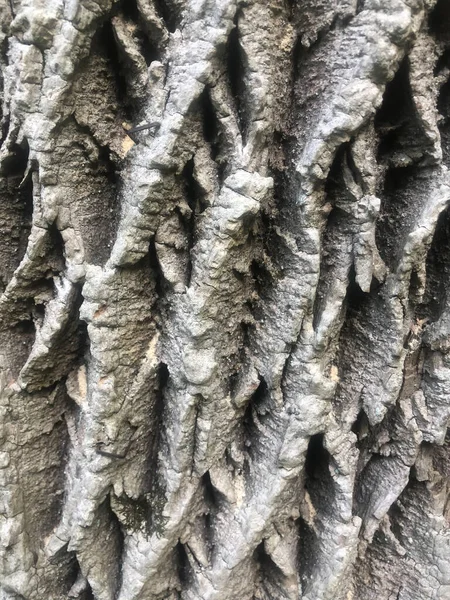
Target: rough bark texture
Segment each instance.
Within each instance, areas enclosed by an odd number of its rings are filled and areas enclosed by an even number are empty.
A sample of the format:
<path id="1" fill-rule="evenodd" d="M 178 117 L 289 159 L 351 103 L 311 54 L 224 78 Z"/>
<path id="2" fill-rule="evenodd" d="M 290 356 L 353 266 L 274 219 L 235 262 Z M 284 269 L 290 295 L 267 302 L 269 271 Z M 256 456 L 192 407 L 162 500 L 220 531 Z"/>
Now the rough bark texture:
<path id="1" fill-rule="evenodd" d="M 445 0 L 124 0 L 0 0 L 2 119 L 0 209 L 0 600 L 178 600 L 450 600 L 450 440 L 446 436 L 450 411 L 450 3 Z M 153 127 L 128 134 L 125 129 L 150 123 Z"/>

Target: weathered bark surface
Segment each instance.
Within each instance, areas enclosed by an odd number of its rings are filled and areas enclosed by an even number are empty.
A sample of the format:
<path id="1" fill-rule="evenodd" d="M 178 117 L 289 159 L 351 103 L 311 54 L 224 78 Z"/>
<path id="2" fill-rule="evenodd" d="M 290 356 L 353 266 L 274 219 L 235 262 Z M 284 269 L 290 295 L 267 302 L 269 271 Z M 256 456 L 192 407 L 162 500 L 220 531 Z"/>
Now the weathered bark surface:
<path id="1" fill-rule="evenodd" d="M 450 600 L 450 442 L 446 436 L 450 411 L 450 2 L 441 0 L 156 0 L 0 0 L 2 117 L 0 231 L 0 599 L 193 600 Z M 148 123 L 154 126 L 127 136 L 126 129 Z"/>

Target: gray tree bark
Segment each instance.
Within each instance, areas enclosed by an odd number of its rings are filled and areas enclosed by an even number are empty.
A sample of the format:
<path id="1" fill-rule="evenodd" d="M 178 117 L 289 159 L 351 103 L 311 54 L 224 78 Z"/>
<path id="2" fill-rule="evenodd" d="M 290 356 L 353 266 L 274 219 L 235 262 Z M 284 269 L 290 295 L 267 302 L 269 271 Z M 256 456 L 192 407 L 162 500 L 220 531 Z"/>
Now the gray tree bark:
<path id="1" fill-rule="evenodd" d="M 0 600 L 176 600 L 450 600 L 450 303 L 450 2 L 438 0 L 0 0 L 1 38 L 2 141 L 0 155 Z"/>

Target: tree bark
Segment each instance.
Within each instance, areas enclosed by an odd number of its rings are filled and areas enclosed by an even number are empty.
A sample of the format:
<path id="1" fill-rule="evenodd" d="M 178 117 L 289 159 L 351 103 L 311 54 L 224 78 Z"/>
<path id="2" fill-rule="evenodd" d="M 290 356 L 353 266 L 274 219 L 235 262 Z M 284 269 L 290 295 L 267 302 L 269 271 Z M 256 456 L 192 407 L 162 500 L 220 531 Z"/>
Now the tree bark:
<path id="1" fill-rule="evenodd" d="M 438 0 L 0 0 L 2 120 L 0 176 L 0 600 L 297 600 L 450 600 L 450 303 L 450 3 Z"/>

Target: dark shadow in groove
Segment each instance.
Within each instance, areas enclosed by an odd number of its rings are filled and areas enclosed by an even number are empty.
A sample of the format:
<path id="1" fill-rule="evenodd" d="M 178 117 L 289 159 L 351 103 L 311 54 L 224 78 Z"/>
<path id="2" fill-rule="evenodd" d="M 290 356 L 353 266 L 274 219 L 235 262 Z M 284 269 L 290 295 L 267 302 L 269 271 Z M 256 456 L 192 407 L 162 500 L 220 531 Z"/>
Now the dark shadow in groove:
<path id="1" fill-rule="evenodd" d="M 202 189 L 197 182 L 194 176 L 194 160 L 192 157 L 186 164 L 181 175 L 185 198 L 192 212 L 189 216 L 179 211 L 179 218 L 183 227 L 187 240 L 187 244 L 185 274 L 185 281 L 187 286 L 191 284 L 192 266 L 191 252 L 196 242 L 196 216 L 201 214 L 205 210 L 207 206 L 204 201 Z"/>
<path id="2" fill-rule="evenodd" d="M 33 339 L 31 346 L 34 341 L 36 330 L 35 325 L 33 320 L 24 320 L 20 321 L 12 327 L 13 332 L 28 336 Z M 24 344 L 26 342 L 21 342 Z"/>
<path id="3" fill-rule="evenodd" d="M 109 187 L 108 193 L 104 194 L 105 201 L 104 210 L 108 211 L 107 226 L 105 223 L 104 244 L 97 244 L 97 252 L 98 260 L 102 260 L 102 265 L 109 258 L 110 248 L 112 248 L 116 240 L 120 217 L 121 206 L 120 205 L 121 183 L 119 172 L 111 157 L 111 152 L 109 148 L 105 146 L 99 148 L 99 157 L 96 169 L 95 174 L 106 179 Z M 109 200 L 108 204 L 105 203 Z"/>
<path id="4" fill-rule="evenodd" d="M 99 148 L 98 161 L 99 166 L 103 167 L 102 171 L 105 175 L 108 180 L 114 187 L 118 187 L 119 180 L 118 173 L 115 165 L 111 158 L 111 152 L 108 146 L 103 146 Z"/>
<path id="5" fill-rule="evenodd" d="M 64 242 L 61 233 L 58 228 L 55 221 L 51 225 L 48 230 L 50 238 L 52 248 L 58 256 L 64 256 Z"/>
<path id="6" fill-rule="evenodd" d="M 116 8 L 115 6 L 115 13 L 121 11 L 125 17 L 135 22 L 137 22 L 140 16 L 139 13 L 136 0 L 122 0 Z"/>
<path id="7" fill-rule="evenodd" d="M 438 124 L 441 137 L 441 146 L 443 154 L 443 162 L 448 168 L 450 165 L 450 77 L 441 88 L 439 93 L 437 105 L 441 118 Z M 450 67 L 450 48 L 448 48 L 441 58 L 439 64 L 441 68 Z"/>
<path id="8" fill-rule="evenodd" d="M 266 551 L 265 548 L 264 539 L 256 548 L 254 552 L 254 559 L 262 566 L 264 571 L 271 569 L 275 569 L 280 571 L 279 567 L 275 564 L 273 560 Z"/>
<path id="9" fill-rule="evenodd" d="M 307 587 L 314 569 L 317 555 L 318 555 L 319 547 L 317 536 L 314 531 L 302 517 L 297 520 L 298 532 L 298 549 L 297 558 L 298 570 L 303 593 L 304 593 Z"/>
<path id="10" fill-rule="evenodd" d="M 264 539 L 256 548 L 253 554 L 253 558 L 259 567 L 260 583 L 263 592 L 267 598 L 273 597 L 273 594 L 284 588 L 285 577 L 282 571 L 265 549 Z"/>
<path id="11" fill-rule="evenodd" d="M 418 301 L 421 287 L 420 279 L 416 269 L 412 269 L 410 277 L 408 296 L 408 301 L 411 307 L 415 307 Z"/>
<path id="12" fill-rule="evenodd" d="M 297 35 L 297 36 L 292 52 L 292 70 L 293 78 L 292 80 L 294 83 L 291 93 L 295 97 L 295 84 L 298 80 L 300 76 L 301 68 L 307 56 L 310 49 L 303 45 L 301 39 L 301 35 Z"/>
<path id="13" fill-rule="evenodd" d="M 159 61 L 161 57 L 159 52 L 156 46 L 154 45 L 143 31 L 139 30 L 135 34 L 138 40 L 141 51 L 144 58 L 147 66 L 149 66 L 154 61 Z"/>
<path id="14" fill-rule="evenodd" d="M 394 77 L 386 86 L 381 107 L 376 113 L 374 121 L 375 129 L 380 139 L 377 155 L 377 160 L 392 167 L 397 168 L 419 164 L 424 164 L 432 147 L 432 143 L 425 134 L 423 126 L 418 116 L 411 89 L 409 60 L 406 56 L 401 63 Z"/>
<path id="15" fill-rule="evenodd" d="M 261 299 L 264 299 L 265 293 L 266 290 L 274 285 L 275 281 L 267 266 L 261 260 L 253 259 L 250 266 L 250 271 L 253 278 L 256 291 L 258 295 Z"/>
<path id="16" fill-rule="evenodd" d="M 164 396 L 170 376 L 169 370 L 167 366 L 164 362 L 161 362 L 158 368 L 157 387 L 158 385 L 156 400 L 153 408 L 154 426 L 157 432 L 161 431 L 164 420 Z M 158 458 L 155 452 L 154 461 Z"/>
<path id="17" fill-rule="evenodd" d="M 159 366 L 158 373 L 158 385 L 159 393 L 161 397 L 158 402 L 160 402 L 163 396 L 165 388 L 166 388 L 168 380 L 170 376 L 169 370 L 166 364 L 162 362 L 161 362 Z"/>
<path id="18" fill-rule="evenodd" d="M 392 80 L 386 86 L 381 107 L 377 112 L 375 118 L 375 125 L 376 129 L 383 128 L 400 124 L 405 120 L 406 112 L 412 109 L 412 99 L 409 78 L 409 68 L 408 59 L 405 58 L 400 65 Z"/>
<path id="19" fill-rule="evenodd" d="M 9 130 L 11 119 L 9 114 L 5 115 L 6 116 L 1 115 L 1 108 L 0 111 L 0 120 L 1 124 L 0 141 L 0 148 L 2 147 L 5 140 L 6 140 Z M 2 87 L 1 85 L 0 88 L 0 93 L 3 94 Z M 7 38 L 5 35 L 5 40 L 7 40 Z"/>
<path id="20" fill-rule="evenodd" d="M 33 313 L 35 318 L 41 322 L 42 322 L 45 316 L 45 304 L 35 304 L 34 306 Z"/>
<path id="21" fill-rule="evenodd" d="M 154 274 L 155 284 L 155 290 L 157 297 L 156 305 L 161 307 L 160 305 L 166 294 L 169 290 L 169 285 L 163 274 L 157 255 L 154 236 L 150 241 L 149 246 L 149 264 Z"/>
<path id="22" fill-rule="evenodd" d="M 195 178 L 194 173 L 194 160 L 192 157 L 186 164 L 182 172 L 183 185 L 187 202 L 194 214 L 200 214 L 205 210 L 206 206 L 204 202 L 202 201 L 203 195 L 202 189 Z"/>
<path id="23" fill-rule="evenodd" d="M 327 456 L 328 454 L 323 445 L 324 434 L 315 434 L 310 439 L 308 446 L 307 454 L 305 462 L 305 472 L 307 480 L 304 487 L 308 487 L 309 480 L 318 480 L 325 470 L 325 465 L 328 465 L 328 460 Z"/>
<path id="24" fill-rule="evenodd" d="M 403 250 L 403 245 L 411 227 L 415 220 L 420 206 L 414 204 L 415 196 L 412 184 L 416 181 L 419 186 L 421 181 L 416 178 L 418 171 L 414 166 L 400 168 L 390 168 L 386 171 L 383 190 L 381 197 L 380 213 L 377 219 L 375 233 L 376 244 L 382 259 L 391 269 L 395 270 Z"/>
<path id="25" fill-rule="evenodd" d="M 269 417 L 271 410 L 271 403 L 270 391 L 264 378 L 260 375 L 260 383 L 248 402 L 242 421 L 243 425 L 244 445 L 249 456 L 257 458 L 260 444 L 264 444 L 265 438 L 261 431 L 262 427 Z"/>
<path id="26" fill-rule="evenodd" d="M 446 42 L 450 41 L 450 5 L 448 0 L 438 0 L 434 8 L 430 13 L 428 23 L 430 31 L 434 34 L 439 41 Z"/>
<path id="27" fill-rule="evenodd" d="M 350 153 L 350 142 L 343 142 L 336 151 L 333 161 L 329 170 L 325 184 L 325 192 L 329 201 L 330 197 L 333 201 L 337 195 L 345 191 L 346 187 L 343 177 L 343 165 L 348 162 L 347 158 Z"/>
<path id="28" fill-rule="evenodd" d="M 2 159 L 0 174 L 9 177 L 19 177 L 22 179 L 27 168 L 29 153 L 29 146 L 27 141 L 25 138 L 21 144 L 13 144 L 9 150 L 9 153 Z M 20 181 L 17 182 L 19 185 Z"/>
<path id="29" fill-rule="evenodd" d="M 356 280 L 356 274 L 354 265 L 352 265 L 349 275 L 349 283 L 347 289 L 346 299 L 347 309 L 347 314 L 350 316 L 360 313 L 362 308 L 367 302 L 371 294 L 363 291 L 362 291 Z M 374 291 L 376 287 L 376 282 L 373 282 Z"/>
<path id="30" fill-rule="evenodd" d="M 79 600 L 96 600 L 90 587 L 89 583 L 88 582 L 87 587 L 83 594 L 81 595 Z"/>
<path id="31" fill-rule="evenodd" d="M 111 72 L 114 73 L 116 93 L 118 104 L 122 110 L 125 118 L 132 123 L 135 110 L 130 103 L 130 98 L 127 87 L 126 79 L 120 59 L 118 50 L 114 35 L 113 29 L 110 21 L 106 21 L 95 35 L 93 41 L 93 49 L 98 43 L 102 48 L 110 65 Z"/>
<path id="32" fill-rule="evenodd" d="M 0 121 L 1 125 L 0 142 L 0 148 L 7 136 L 10 124 L 10 116 L 8 111 L 5 115 L 2 106 L 0 106 Z M 6 67 L 8 66 L 8 51 L 9 43 L 8 36 L 5 35 L 0 45 L 0 61 L 3 66 Z M 3 97 L 4 93 L 4 80 L 3 73 L 0 72 L 0 97 Z"/>
<path id="33" fill-rule="evenodd" d="M 206 506 L 206 511 L 203 516 L 204 522 L 204 535 L 208 545 L 210 552 L 212 552 L 214 547 L 214 527 L 213 520 L 215 516 L 220 509 L 221 500 L 220 493 L 216 490 L 212 484 L 209 472 L 208 470 L 202 477 L 202 484 L 204 501 Z"/>
<path id="34" fill-rule="evenodd" d="M 330 472 L 331 456 L 324 446 L 324 435 L 320 433 L 314 435 L 310 438 L 306 455 L 304 470 L 304 487 L 308 493 L 314 509 L 318 516 L 318 523 L 325 521 L 335 515 L 335 485 Z M 317 566 L 319 550 L 319 542 L 316 534 L 312 528 L 304 519 L 298 519 L 299 535 L 298 560 L 300 579 L 306 590 L 310 579 Z"/>
<path id="35" fill-rule="evenodd" d="M 257 412 L 260 419 L 264 419 L 264 417 L 268 414 L 269 410 L 267 404 L 267 400 L 270 394 L 265 378 L 259 375 L 259 383 L 258 387 L 253 394 L 249 402 Z"/>
<path id="36" fill-rule="evenodd" d="M 159 363 L 157 379 L 152 390 L 155 400 L 153 404 L 149 404 L 148 420 L 146 430 L 148 448 L 146 457 L 145 472 L 142 483 L 142 494 L 137 501 L 133 501 L 136 508 L 136 520 L 144 524 L 147 535 L 154 533 L 159 537 L 164 530 L 166 520 L 162 513 L 166 500 L 164 488 L 164 483 L 160 478 L 158 466 L 158 455 L 164 433 L 166 391 L 170 376 L 169 370 L 165 362 Z"/>
<path id="37" fill-rule="evenodd" d="M 416 309 L 416 314 L 419 319 L 429 319 L 432 323 L 438 320 L 448 305 L 450 288 L 450 209 L 447 209 L 439 216 L 431 245 L 426 258 L 426 283 L 424 296 L 422 302 Z"/>
<path id="38" fill-rule="evenodd" d="M 205 141 L 209 143 L 211 150 L 211 158 L 216 161 L 219 158 L 218 164 L 219 168 L 223 170 L 226 166 L 226 160 L 221 155 L 221 134 L 219 121 L 211 99 L 209 89 L 205 87 L 200 97 L 200 104 L 203 117 L 203 134 Z M 219 180 L 221 178 L 219 172 Z"/>
<path id="39" fill-rule="evenodd" d="M 290 21 L 294 20 L 295 15 L 297 10 L 298 10 L 298 4 L 297 0 L 286 0 L 285 5 L 286 3 L 287 14 L 289 22 Z"/>
<path id="40" fill-rule="evenodd" d="M 308 491 L 314 506 L 317 512 L 326 513 L 331 509 L 335 494 L 334 491 L 334 482 L 330 472 L 331 456 L 324 446 L 324 434 L 316 434 L 311 437 L 308 446 L 305 463 L 305 487 Z"/>
<path id="41" fill-rule="evenodd" d="M 154 403 L 149 412 L 148 419 L 149 443 L 148 451 L 145 468 L 144 493 L 150 492 L 155 486 L 157 482 L 157 474 L 155 466 L 158 461 L 158 453 L 161 441 L 161 433 L 163 429 L 165 403 L 164 396 L 170 375 L 167 365 L 161 361 L 158 368 L 156 387 L 154 391 L 155 399 Z"/>
<path id="42" fill-rule="evenodd" d="M 65 266 L 65 259 L 64 242 L 61 234 L 55 222 L 54 221 L 48 230 L 49 240 L 49 255 L 48 262 L 52 275 L 59 275 L 64 272 Z"/>
<path id="43" fill-rule="evenodd" d="M 332 20 L 332 21 L 329 27 L 329 31 L 332 32 L 336 30 L 341 30 L 345 28 L 349 24 L 353 17 L 352 15 L 346 15 L 336 14 Z"/>
<path id="44" fill-rule="evenodd" d="M 26 175 L 28 165 L 29 151 L 28 144 L 25 139 L 21 144 L 14 144 L 3 160 L 1 165 L 0 190 L 3 207 L 3 217 L 6 221 L 0 229 L 0 293 L 2 293 L 15 270 L 19 265 L 25 255 L 32 222 L 33 210 L 33 182 L 31 169 Z"/>
<path id="45" fill-rule="evenodd" d="M 77 559 L 75 553 L 68 553 L 73 556 L 73 566 L 69 575 L 68 581 L 69 583 L 69 591 L 79 576 L 83 577 L 81 573 L 81 569 Z M 95 600 L 89 581 L 85 580 L 85 589 L 78 596 L 74 596 L 75 600 Z M 68 596 L 68 599 L 72 598 L 72 596 Z"/>
<path id="46" fill-rule="evenodd" d="M 433 72 L 433 75 L 436 76 L 440 74 L 442 70 L 446 69 L 450 69 L 450 48 L 447 48 L 439 57 L 436 63 L 436 65 Z"/>
<path id="47" fill-rule="evenodd" d="M 122 526 L 117 516 L 111 507 L 110 502 L 110 497 L 109 495 L 105 502 L 108 502 L 111 522 L 113 526 L 116 533 L 116 537 L 115 544 L 116 542 L 117 558 L 116 563 L 118 566 L 116 575 L 115 590 L 115 596 L 117 596 L 118 591 L 121 589 L 123 572 L 122 574 L 122 567 L 125 547 L 124 542 L 125 538 Z"/>
<path id="48" fill-rule="evenodd" d="M 239 269 L 232 268 L 232 273 L 235 278 L 240 282 L 245 282 L 246 278 L 246 273 L 244 273 L 238 270 Z"/>
<path id="49" fill-rule="evenodd" d="M 238 393 L 240 384 L 242 381 L 242 377 L 245 381 L 245 374 L 247 371 L 249 366 L 248 364 L 249 350 L 252 338 L 256 330 L 254 322 L 241 321 L 240 326 L 240 331 L 238 331 L 239 341 L 238 351 L 230 357 L 232 362 L 233 368 L 231 375 L 230 374 L 229 386 L 231 397 L 234 399 Z M 245 304 L 246 309 L 251 313 L 252 308 L 248 300 Z"/>
<path id="50" fill-rule="evenodd" d="M 171 6 L 171 0 L 154 0 L 155 7 L 162 18 L 167 28 L 170 33 L 174 33 L 179 23 L 173 6 Z"/>
<path id="51" fill-rule="evenodd" d="M 84 320 L 80 318 L 79 312 L 84 299 L 81 292 L 81 285 L 80 287 L 79 294 L 77 299 L 76 310 L 76 318 L 78 322 L 78 329 L 77 333 L 78 337 L 78 344 L 77 361 L 80 365 L 85 364 L 90 355 L 90 340 L 88 332 L 88 323 Z"/>
<path id="52" fill-rule="evenodd" d="M 242 49 L 239 40 L 239 31 L 237 25 L 231 30 L 228 39 L 226 49 L 227 68 L 231 92 L 235 102 L 239 125 L 244 145 L 245 143 L 248 124 L 248 118 L 245 103 L 245 68 Z"/>
<path id="53" fill-rule="evenodd" d="M 368 419 L 365 412 L 362 408 L 358 414 L 356 419 L 351 428 L 351 431 L 356 435 L 358 439 L 357 443 L 359 446 L 363 439 L 368 435 L 370 431 L 370 427 Z"/>
<path id="54" fill-rule="evenodd" d="M 191 571 L 191 567 L 189 561 L 188 555 L 184 544 L 179 541 L 175 548 L 175 556 L 177 567 L 177 571 L 180 583 L 184 589 L 188 585 L 192 578 Z"/>
<path id="55" fill-rule="evenodd" d="M 186 200 L 189 206 L 194 214 L 198 211 L 199 191 L 199 187 L 193 175 L 194 169 L 194 160 L 192 157 L 185 165 L 181 175 L 183 180 L 183 184 L 185 195 Z"/>
<path id="56" fill-rule="evenodd" d="M 125 18 L 135 23 L 137 26 L 136 30 L 133 32 L 133 36 L 137 39 L 142 54 L 148 67 L 152 61 L 161 59 L 157 47 L 153 44 L 144 31 L 142 19 L 137 6 L 136 0 L 124 0 L 120 4 L 114 11 L 114 13 L 121 12 Z"/>
<path id="57" fill-rule="evenodd" d="M 242 367 L 242 364 L 245 362 L 246 354 L 250 345 L 252 334 L 256 333 L 256 328 L 254 322 L 248 322 L 244 321 L 240 323 L 242 335 L 242 341 L 240 349 L 240 357 L 241 359 L 239 363 L 239 367 Z"/>
<path id="58" fill-rule="evenodd" d="M 219 499 L 216 490 L 212 484 L 210 474 L 207 470 L 202 477 L 202 482 L 204 493 L 204 498 L 207 505 L 211 508 L 217 507 L 219 503 Z"/>

